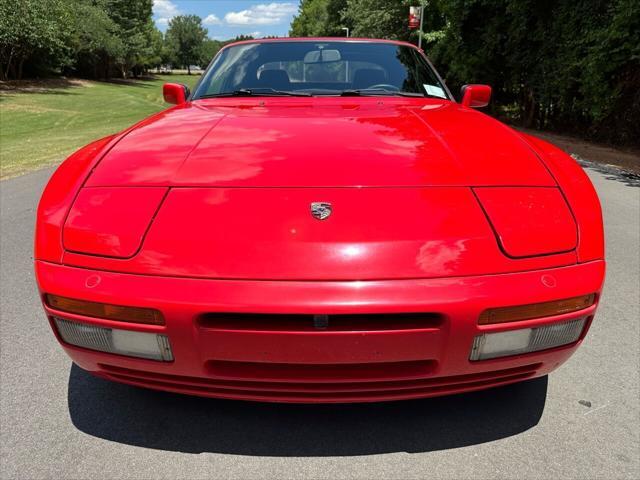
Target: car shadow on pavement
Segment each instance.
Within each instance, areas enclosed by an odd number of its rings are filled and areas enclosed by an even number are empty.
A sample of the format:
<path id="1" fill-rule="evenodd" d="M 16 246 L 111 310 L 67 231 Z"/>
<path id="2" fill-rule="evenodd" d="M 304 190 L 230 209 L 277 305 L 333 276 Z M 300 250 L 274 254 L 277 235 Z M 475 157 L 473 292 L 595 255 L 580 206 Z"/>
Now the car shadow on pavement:
<path id="1" fill-rule="evenodd" d="M 640 187 L 640 174 L 627 171 L 621 168 L 611 165 L 602 164 L 585 160 L 578 157 L 577 158 L 580 164 L 583 168 L 587 168 L 603 174 L 607 180 L 612 180 L 621 182 L 630 187 Z"/>
<path id="2" fill-rule="evenodd" d="M 71 421 L 80 431 L 96 437 L 125 444 L 163 450 L 193 453 L 209 452 L 213 453 L 262 456 L 346 456 L 404 452 L 414 453 L 454 448 L 496 440 L 524 432 L 537 424 L 544 410 L 548 381 L 546 376 L 523 383 L 480 392 L 430 399 L 368 404 L 319 405 L 273 404 L 209 399 L 148 390 L 114 383 L 93 376 L 73 364 L 71 368 L 68 391 L 68 402 Z"/>

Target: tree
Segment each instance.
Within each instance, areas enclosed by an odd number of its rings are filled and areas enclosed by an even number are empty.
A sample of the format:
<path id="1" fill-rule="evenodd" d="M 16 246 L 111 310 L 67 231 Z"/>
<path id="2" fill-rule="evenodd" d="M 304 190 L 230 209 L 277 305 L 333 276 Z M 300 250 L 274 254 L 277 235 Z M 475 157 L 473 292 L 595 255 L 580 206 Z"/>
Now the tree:
<path id="1" fill-rule="evenodd" d="M 104 2 L 98 3 L 88 0 L 78 0 L 74 8 L 74 34 L 71 44 L 73 49 L 74 61 L 73 69 L 75 74 L 97 78 L 108 78 L 111 73 L 112 60 L 123 55 L 124 45 L 118 34 L 118 27 L 105 11 Z"/>
<path id="2" fill-rule="evenodd" d="M 208 65 L 218 52 L 224 45 L 224 42 L 207 38 L 202 44 L 199 64 L 203 69 Z"/>
<path id="3" fill-rule="evenodd" d="M 290 32 L 290 36 L 295 37 L 320 36 L 343 36 L 342 28 L 349 25 L 344 24 L 342 17 L 342 12 L 347 8 L 347 0 L 302 0 L 299 8 L 299 12 L 292 22 Z"/>
<path id="4" fill-rule="evenodd" d="M 105 7 L 107 12 L 110 17 L 118 27 L 118 35 L 122 42 L 123 46 L 122 50 L 119 55 L 115 59 L 120 68 L 122 77 L 127 78 L 128 72 L 138 65 L 144 56 L 148 54 L 148 30 L 149 22 L 152 17 L 152 0 L 106 0 Z M 137 70 L 133 70 L 135 75 Z"/>
<path id="5" fill-rule="evenodd" d="M 432 45 L 429 52 L 451 84 L 459 86 L 465 83 L 490 83 L 494 88 L 494 109 L 495 113 L 508 112 L 511 120 L 528 127 L 552 129 L 577 133 L 599 139 L 629 144 L 638 142 L 635 130 L 640 122 L 640 11 L 637 0 L 559 0 L 555 1 L 509 0 L 498 2 L 491 0 L 441 0 L 431 3 L 426 19 L 436 15 L 445 19 L 443 36 Z"/>
<path id="6" fill-rule="evenodd" d="M 72 9 L 69 3 L 61 0 L 21 0 L 17 2 L 10 0 L 0 0 L 0 78 L 5 79 L 9 78 L 22 79 L 25 64 L 28 60 L 37 59 L 32 66 L 57 67 L 71 63 L 69 44 L 73 33 L 73 24 Z"/>
<path id="7" fill-rule="evenodd" d="M 132 70 L 135 77 L 146 68 L 160 63 L 164 40 L 152 21 L 152 0 L 18 0 L 0 0 L 0 78 L 22 78 L 23 74 L 32 75 L 59 73 L 68 73 L 96 78 L 100 77 L 109 78 L 116 68 L 125 79 Z"/>
<path id="8" fill-rule="evenodd" d="M 189 66 L 200 63 L 202 52 L 202 47 L 207 35 L 207 30 L 202 27 L 201 18 L 195 15 L 179 15 L 170 20 L 166 36 L 166 40 L 173 51 L 177 61 L 182 67 L 186 66 L 188 74 L 191 74 Z"/>
<path id="9" fill-rule="evenodd" d="M 347 4 L 342 16 L 343 21 L 351 26 L 353 36 L 364 37 L 407 40 L 415 33 L 408 29 L 408 18 L 409 6 L 418 4 L 416 0 L 397 0 L 393 1 L 383 0 L 347 0 Z"/>
<path id="10" fill-rule="evenodd" d="M 153 21 L 149 18 L 145 31 L 146 47 L 142 56 L 140 59 L 140 64 L 144 69 L 157 68 L 161 65 L 163 60 L 164 40 L 162 32 L 158 30 Z"/>
<path id="11" fill-rule="evenodd" d="M 637 132 L 640 123 L 640 6 L 637 0 L 425 0 L 423 46 L 455 93 L 464 83 L 487 83 L 492 85 L 494 93 L 492 111 L 524 126 L 568 131 L 622 144 L 639 144 Z M 292 22 L 290 36 L 311 36 L 338 35 L 337 26 L 349 27 L 354 36 L 415 41 L 418 33 L 407 28 L 408 6 L 423 3 L 416 0 L 302 0 L 298 14 Z M 336 12 L 340 12 L 340 20 L 336 20 Z"/>

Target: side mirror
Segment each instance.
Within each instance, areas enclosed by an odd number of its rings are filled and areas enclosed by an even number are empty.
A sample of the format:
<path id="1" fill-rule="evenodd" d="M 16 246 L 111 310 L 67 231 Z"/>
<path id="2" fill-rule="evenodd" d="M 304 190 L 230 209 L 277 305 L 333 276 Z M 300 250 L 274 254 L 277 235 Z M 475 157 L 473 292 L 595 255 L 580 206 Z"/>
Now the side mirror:
<path id="1" fill-rule="evenodd" d="M 479 108 L 487 106 L 490 100 L 492 91 L 491 87 L 487 85 L 470 84 L 468 85 L 464 85 L 461 89 L 462 100 L 461 102 L 463 106 L 474 108 Z"/>
<path id="2" fill-rule="evenodd" d="M 164 101 L 168 103 L 173 104 L 179 105 L 186 102 L 186 98 L 188 97 L 190 93 L 188 87 L 182 84 L 168 83 L 163 85 L 163 93 Z"/>

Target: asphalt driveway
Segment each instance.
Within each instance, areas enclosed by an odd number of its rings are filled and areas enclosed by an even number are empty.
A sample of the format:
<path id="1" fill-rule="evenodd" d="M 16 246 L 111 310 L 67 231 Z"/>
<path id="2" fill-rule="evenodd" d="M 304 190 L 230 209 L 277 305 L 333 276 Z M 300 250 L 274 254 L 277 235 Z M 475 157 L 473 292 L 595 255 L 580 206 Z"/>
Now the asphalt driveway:
<path id="1" fill-rule="evenodd" d="M 435 399 L 384 404 L 336 406 L 292 406 L 210 400 L 144 390 L 95 379 L 72 364 L 54 340 L 37 298 L 32 267 L 32 236 L 36 202 L 51 169 L 0 182 L 1 219 L 0 254 L 0 474 L 2 478 L 419 478 L 640 478 L 640 180 L 603 168 L 587 168 L 603 202 L 607 239 L 608 274 L 602 304 L 586 341 L 568 363 L 549 377 L 490 391 Z"/>

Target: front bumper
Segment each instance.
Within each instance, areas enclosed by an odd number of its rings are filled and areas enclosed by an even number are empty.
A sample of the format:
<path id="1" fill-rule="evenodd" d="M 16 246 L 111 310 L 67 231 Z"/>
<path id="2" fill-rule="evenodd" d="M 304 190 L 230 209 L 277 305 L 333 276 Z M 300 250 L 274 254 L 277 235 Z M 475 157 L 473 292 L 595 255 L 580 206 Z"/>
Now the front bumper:
<path id="1" fill-rule="evenodd" d="M 36 274 L 41 292 L 91 301 L 160 309 L 166 320 L 165 326 L 127 324 L 59 312 L 45 306 L 50 322 L 54 316 L 101 326 L 164 334 L 169 337 L 175 361 L 160 362 L 91 351 L 64 344 L 54 326 L 55 334 L 72 360 L 84 369 L 110 380 L 156 389 L 220 398 L 288 402 L 345 402 L 378 401 L 428 397 L 482 389 L 545 375 L 567 360 L 585 337 L 597 306 L 569 314 L 499 325 L 478 325 L 478 316 L 487 308 L 549 301 L 600 292 L 606 264 L 599 261 L 546 270 L 484 276 L 430 279 L 363 281 L 258 281 L 214 280 L 134 275 L 89 270 L 36 261 Z M 570 345 L 535 353 L 474 362 L 468 360 L 474 337 L 482 333 L 538 326 L 582 317 L 589 317 L 579 340 Z M 331 328 L 318 330 L 294 323 L 237 325 L 232 322 L 211 322 L 208 315 L 223 313 L 360 315 L 364 326 L 370 314 L 428 313 L 422 323 L 391 328 L 391 321 L 368 328 Z"/>

